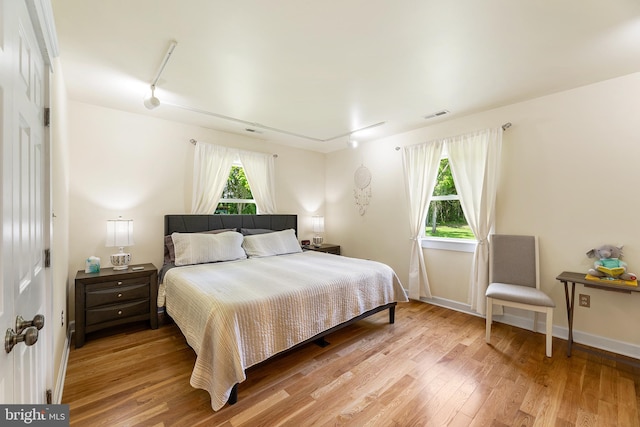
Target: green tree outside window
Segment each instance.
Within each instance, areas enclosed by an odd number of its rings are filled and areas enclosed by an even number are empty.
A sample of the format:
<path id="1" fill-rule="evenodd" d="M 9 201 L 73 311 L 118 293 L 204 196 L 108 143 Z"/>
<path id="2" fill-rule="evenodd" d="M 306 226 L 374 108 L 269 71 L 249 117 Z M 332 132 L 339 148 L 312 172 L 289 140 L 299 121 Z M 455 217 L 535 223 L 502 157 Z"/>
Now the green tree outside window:
<path id="1" fill-rule="evenodd" d="M 222 196 L 215 212 L 217 214 L 256 214 L 256 205 L 247 179 L 243 167 L 234 165 L 231 169 L 228 179 L 223 191 Z"/>
<path id="2" fill-rule="evenodd" d="M 427 236 L 434 237 L 456 238 L 467 239 L 476 239 L 468 224 L 464 215 L 456 189 L 448 158 L 443 158 L 440 162 L 437 179 L 432 198 L 427 215 L 425 232 Z"/>

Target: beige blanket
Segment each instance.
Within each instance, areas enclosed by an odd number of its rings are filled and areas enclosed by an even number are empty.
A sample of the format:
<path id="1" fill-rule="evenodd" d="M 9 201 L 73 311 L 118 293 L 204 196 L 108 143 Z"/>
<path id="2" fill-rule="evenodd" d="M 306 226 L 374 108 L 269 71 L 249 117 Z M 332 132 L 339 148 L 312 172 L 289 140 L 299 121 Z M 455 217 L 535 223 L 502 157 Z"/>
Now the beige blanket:
<path id="1" fill-rule="evenodd" d="M 234 385 L 245 380 L 245 369 L 337 325 L 379 306 L 396 301 L 407 301 L 404 291 L 395 273 L 389 266 L 376 262 L 309 251 L 302 253 L 174 268 L 167 273 L 164 279 L 167 313 L 174 319 L 197 356 L 190 383 L 209 392 L 213 409 L 217 410 L 224 406 Z"/>

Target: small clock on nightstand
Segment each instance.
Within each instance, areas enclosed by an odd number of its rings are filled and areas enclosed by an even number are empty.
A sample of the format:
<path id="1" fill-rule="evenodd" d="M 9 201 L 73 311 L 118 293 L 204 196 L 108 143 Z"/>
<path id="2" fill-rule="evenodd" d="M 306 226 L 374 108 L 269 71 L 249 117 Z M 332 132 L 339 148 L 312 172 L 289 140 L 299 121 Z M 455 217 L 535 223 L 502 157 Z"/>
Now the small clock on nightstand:
<path id="1" fill-rule="evenodd" d="M 321 247 L 316 247 L 312 245 L 308 245 L 303 247 L 304 250 L 309 250 L 328 253 L 333 254 L 340 255 L 340 245 L 336 245 L 328 243 L 324 243 L 319 246 Z"/>

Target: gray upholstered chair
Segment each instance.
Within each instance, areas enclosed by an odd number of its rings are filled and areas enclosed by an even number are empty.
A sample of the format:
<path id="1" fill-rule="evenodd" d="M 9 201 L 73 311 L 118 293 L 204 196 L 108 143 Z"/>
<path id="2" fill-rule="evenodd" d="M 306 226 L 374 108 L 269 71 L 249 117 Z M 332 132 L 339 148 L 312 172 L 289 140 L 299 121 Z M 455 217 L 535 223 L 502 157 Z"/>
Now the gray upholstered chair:
<path id="1" fill-rule="evenodd" d="M 493 304 L 534 311 L 534 318 L 533 331 L 536 331 L 538 313 L 546 313 L 546 357 L 552 357 L 552 334 L 554 301 L 540 289 L 538 254 L 538 241 L 537 236 L 496 235 L 491 236 L 490 246 L 489 283 L 486 293 L 486 342 L 490 344 Z"/>

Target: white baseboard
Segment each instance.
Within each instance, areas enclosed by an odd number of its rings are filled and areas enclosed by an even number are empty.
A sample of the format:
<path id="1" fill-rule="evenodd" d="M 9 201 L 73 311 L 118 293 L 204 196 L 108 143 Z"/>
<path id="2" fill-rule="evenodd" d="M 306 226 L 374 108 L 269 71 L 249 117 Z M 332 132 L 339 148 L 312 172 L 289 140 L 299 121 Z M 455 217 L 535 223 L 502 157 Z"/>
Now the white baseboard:
<path id="1" fill-rule="evenodd" d="M 574 342 L 602 350 L 637 359 L 640 359 L 640 346 L 635 344 L 611 339 L 606 337 L 591 334 L 574 329 L 573 332 L 573 338 Z M 471 310 L 470 305 L 442 298 L 435 297 L 431 298 L 421 298 L 421 301 L 434 305 L 462 312 L 479 317 L 484 317 Z M 503 323 L 529 330 L 531 330 L 533 325 L 533 315 L 530 317 L 514 315 L 513 313 L 507 313 L 503 315 L 494 315 L 494 320 Z M 568 340 L 568 328 L 555 325 L 553 327 L 553 336 L 564 340 Z M 538 323 L 536 330 L 542 333 L 545 329 L 544 316 L 539 316 Z"/>
<path id="2" fill-rule="evenodd" d="M 420 301 L 434 305 L 450 309 L 472 315 L 478 317 L 484 317 L 476 312 L 471 310 L 469 305 L 455 301 L 442 298 L 438 297 L 426 298 L 422 297 Z"/>
<path id="3" fill-rule="evenodd" d="M 590 334 L 580 331 L 574 329 L 573 334 L 574 342 L 603 350 L 609 351 L 617 354 L 633 358 L 640 360 L 640 346 L 631 343 L 615 340 L 605 337 Z M 559 336 L 563 338 L 564 339 L 568 339 L 568 328 L 560 328 L 563 334 Z M 556 333 L 556 328 L 554 325 L 554 336 L 558 336 Z"/>
<path id="4" fill-rule="evenodd" d="M 72 325 L 70 324 L 65 341 L 58 374 L 53 397 L 53 404 L 60 404 L 62 400 L 65 379 L 70 349 L 71 339 L 73 332 Z"/>

